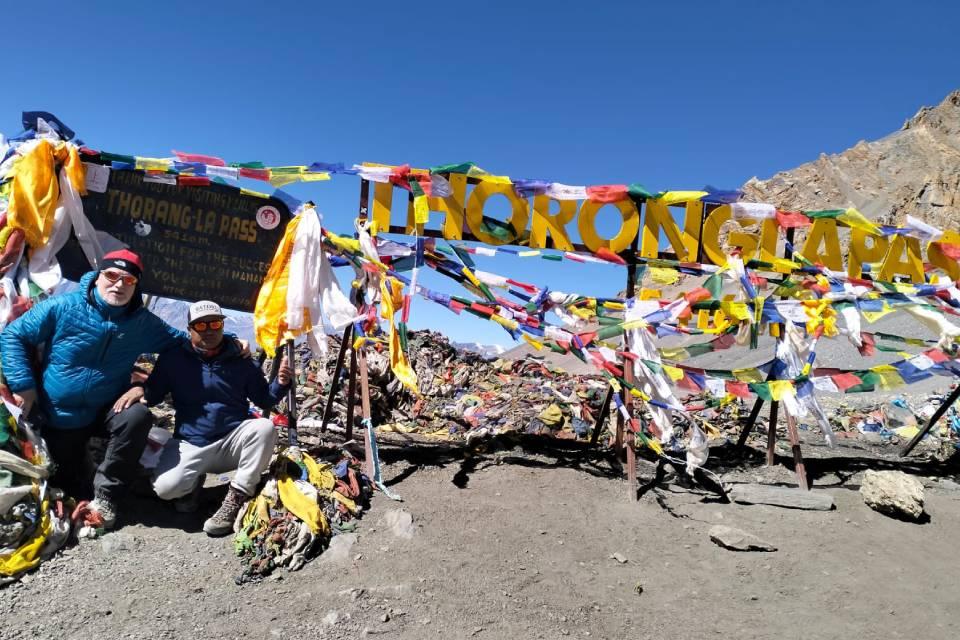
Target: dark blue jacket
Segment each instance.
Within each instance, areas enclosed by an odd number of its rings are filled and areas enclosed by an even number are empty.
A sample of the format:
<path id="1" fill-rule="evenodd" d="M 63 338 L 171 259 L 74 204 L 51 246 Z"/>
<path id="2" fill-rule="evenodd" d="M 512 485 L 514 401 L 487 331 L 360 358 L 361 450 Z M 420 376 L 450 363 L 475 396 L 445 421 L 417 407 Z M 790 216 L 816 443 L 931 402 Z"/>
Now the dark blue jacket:
<path id="1" fill-rule="evenodd" d="M 143 307 L 139 287 L 127 307 L 110 306 L 95 293 L 94 281 L 98 272 L 89 272 L 81 278 L 79 290 L 45 300 L 7 326 L 0 337 L 3 373 L 12 392 L 18 393 L 38 387 L 31 365 L 31 354 L 42 342 L 47 344 L 42 361 L 39 403 L 52 427 L 64 429 L 79 428 L 89 425 L 129 387 L 133 364 L 141 354 L 162 352 L 189 341 L 185 333 L 173 328 Z"/>
<path id="2" fill-rule="evenodd" d="M 145 386 L 145 397 L 150 406 L 159 403 L 170 392 L 175 410 L 175 436 L 197 446 L 205 446 L 222 438 L 250 417 L 250 401 L 260 407 L 267 413 L 282 397 L 286 390 L 278 381 L 268 384 L 262 372 L 252 359 L 241 357 L 239 347 L 234 340 L 225 340 L 221 352 L 211 358 L 205 358 L 189 344 L 161 354 Z"/>

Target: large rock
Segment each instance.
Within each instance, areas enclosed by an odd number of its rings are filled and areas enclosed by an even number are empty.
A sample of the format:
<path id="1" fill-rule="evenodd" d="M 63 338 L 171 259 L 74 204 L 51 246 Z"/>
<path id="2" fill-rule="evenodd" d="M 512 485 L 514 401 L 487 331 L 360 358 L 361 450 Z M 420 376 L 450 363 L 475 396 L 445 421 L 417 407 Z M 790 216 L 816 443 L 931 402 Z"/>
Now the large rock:
<path id="1" fill-rule="evenodd" d="M 349 560 L 351 549 L 358 539 L 357 533 L 342 533 L 333 537 L 330 542 L 329 546 L 320 557 L 321 562 L 336 564 L 343 563 Z"/>
<path id="2" fill-rule="evenodd" d="M 770 543 L 742 530 L 724 525 L 714 525 L 709 531 L 709 536 L 712 541 L 722 547 L 736 551 L 777 551 L 776 547 Z"/>
<path id="3" fill-rule="evenodd" d="M 885 514 L 905 519 L 916 520 L 923 514 L 924 490 L 921 481 L 900 471 L 877 471 L 867 470 L 860 491 L 865 503 L 875 510 Z"/>
<path id="4" fill-rule="evenodd" d="M 414 535 L 416 528 L 413 522 L 412 515 L 407 511 L 400 509 L 394 509 L 386 513 L 382 521 L 396 537 L 404 539 L 411 539 Z"/>

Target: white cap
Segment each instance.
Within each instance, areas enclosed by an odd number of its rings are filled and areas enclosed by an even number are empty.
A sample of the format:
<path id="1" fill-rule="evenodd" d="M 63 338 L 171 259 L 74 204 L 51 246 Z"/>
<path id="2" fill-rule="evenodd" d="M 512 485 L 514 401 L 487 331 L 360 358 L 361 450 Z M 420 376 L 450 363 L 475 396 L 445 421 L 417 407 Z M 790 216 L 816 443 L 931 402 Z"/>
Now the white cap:
<path id="1" fill-rule="evenodd" d="M 220 306 L 212 301 L 205 300 L 201 300 L 190 305 L 188 315 L 188 322 L 192 322 L 198 319 L 206 317 L 224 317 Z"/>

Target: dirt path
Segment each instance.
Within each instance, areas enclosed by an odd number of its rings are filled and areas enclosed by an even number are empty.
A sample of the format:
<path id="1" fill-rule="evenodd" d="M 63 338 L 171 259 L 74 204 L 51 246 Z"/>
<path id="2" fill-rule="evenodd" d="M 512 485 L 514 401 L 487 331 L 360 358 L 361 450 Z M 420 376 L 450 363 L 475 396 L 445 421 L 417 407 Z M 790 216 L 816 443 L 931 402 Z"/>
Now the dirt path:
<path id="1" fill-rule="evenodd" d="M 637 504 L 626 499 L 626 486 L 602 463 L 575 469 L 544 456 L 491 455 L 425 468 L 398 460 L 385 473 L 406 501 L 396 504 L 378 495 L 360 527 L 356 543 L 338 558 L 329 553 L 294 574 L 282 570 L 261 584 L 237 586 L 233 580 L 240 570 L 228 539 L 211 540 L 198 531 L 203 516 L 180 516 L 154 501 L 137 500 L 121 530 L 67 550 L 20 583 L 0 591 L 2 638 L 353 638 L 368 634 L 394 638 L 841 638 L 956 638 L 960 633 L 955 577 L 960 567 L 953 544 L 960 525 L 960 492 L 952 483 L 926 480 L 928 524 L 908 524 L 873 512 L 860 500 L 857 475 L 830 489 L 838 508 L 828 513 L 720 503 L 710 495 L 669 485 L 647 492 Z M 737 553 L 712 544 L 706 532 L 714 523 L 740 527 L 777 545 L 774 553 Z M 413 515 L 413 537 L 399 537 L 382 522 L 386 513 L 400 507 Z M 206 498 L 217 500 L 216 488 Z"/>

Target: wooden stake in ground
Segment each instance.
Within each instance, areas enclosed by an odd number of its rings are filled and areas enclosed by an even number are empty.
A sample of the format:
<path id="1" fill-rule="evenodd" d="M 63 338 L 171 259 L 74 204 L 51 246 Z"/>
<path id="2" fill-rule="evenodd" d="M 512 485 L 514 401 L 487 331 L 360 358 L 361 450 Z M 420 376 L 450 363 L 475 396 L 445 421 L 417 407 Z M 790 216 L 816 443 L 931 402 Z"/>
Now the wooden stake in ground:
<path id="1" fill-rule="evenodd" d="M 325 432 L 331 415 L 334 402 L 338 388 L 339 381 L 343 368 L 346 353 L 350 346 L 352 341 L 353 331 L 353 325 L 349 324 L 345 329 L 343 334 L 331 383 L 327 401 L 322 418 L 321 427 L 321 432 Z"/>

